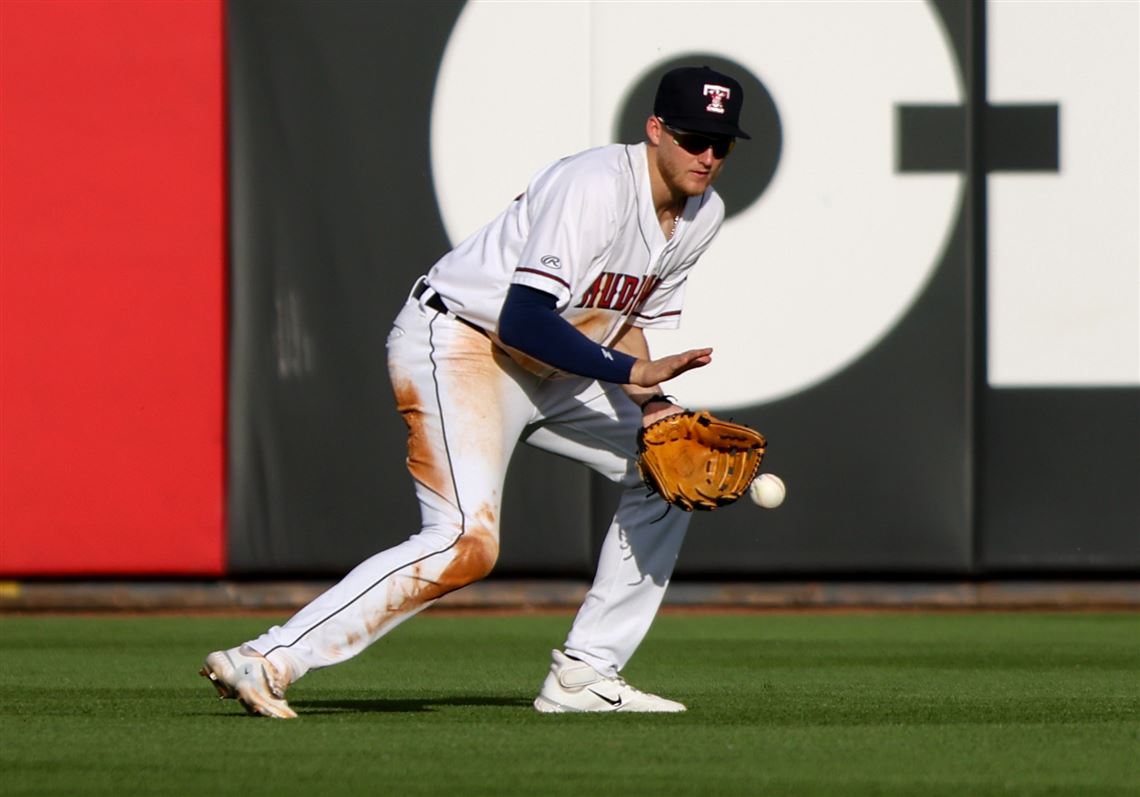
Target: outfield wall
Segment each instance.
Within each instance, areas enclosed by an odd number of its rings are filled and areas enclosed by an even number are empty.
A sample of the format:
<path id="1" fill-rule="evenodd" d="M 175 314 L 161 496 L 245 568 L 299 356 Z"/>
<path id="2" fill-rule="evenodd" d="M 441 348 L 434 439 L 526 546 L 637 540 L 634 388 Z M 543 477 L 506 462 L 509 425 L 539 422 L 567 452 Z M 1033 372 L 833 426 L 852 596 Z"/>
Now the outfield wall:
<path id="1" fill-rule="evenodd" d="M 789 502 L 775 513 L 740 505 L 696 519 L 677 571 L 690 577 L 889 575 L 1118 574 L 1140 569 L 1140 4 L 1134 2 L 670 3 L 657 15 L 634 3 L 327 3 L 230 1 L 177 4 L 111 3 L 5 4 L 2 574 L 333 575 L 417 529 L 417 510 L 403 465 L 403 428 L 387 384 L 383 341 L 414 279 L 455 241 L 497 212 L 545 162 L 588 146 L 638 138 L 657 72 L 679 63 L 711 63 L 741 76 L 747 96 L 743 124 L 755 137 L 736 149 L 719 184 L 730 217 L 692 280 L 682 331 L 652 337 L 657 352 L 714 345 L 717 362 L 670 385 L 681 400 L 755 424 L 770 437 L 769 467 L 789 482 Z M 504 496 L 500 575 L 586 576 L 613 504 L 613 489 L 574 466 L 520 447 Z M 104 138 L 57 112 L 85 101 Z M 89 77 L 85 82 L 50 81 L 54 73 Z"/>
<path id="2" fill-rule="evenodd" d="M 224 497 L 225 325 L 225 238 L 223 6 L 216 0 L 182 3 L 53 1 L 0 3 L 0 159 L 0 260 L 0 572 L 7 574 L 217 574 L 225 571 Z"/>

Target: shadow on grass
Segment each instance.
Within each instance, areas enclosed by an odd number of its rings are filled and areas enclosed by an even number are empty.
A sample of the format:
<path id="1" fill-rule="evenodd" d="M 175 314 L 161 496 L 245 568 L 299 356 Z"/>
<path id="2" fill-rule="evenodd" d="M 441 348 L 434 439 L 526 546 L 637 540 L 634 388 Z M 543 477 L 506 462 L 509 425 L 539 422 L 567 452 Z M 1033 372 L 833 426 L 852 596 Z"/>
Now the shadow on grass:
<path id="1" fill-rule="evenodd" d="M 532 699 L 482 696 L 454 696 L 456 697 L 403 699 L 361 699 L 307 700 L 290 703 L 299 714 L 308 715 L 343 713 L 410 713 L 434 711 L 441 707 L 482 707 L 531 708 Z"/>

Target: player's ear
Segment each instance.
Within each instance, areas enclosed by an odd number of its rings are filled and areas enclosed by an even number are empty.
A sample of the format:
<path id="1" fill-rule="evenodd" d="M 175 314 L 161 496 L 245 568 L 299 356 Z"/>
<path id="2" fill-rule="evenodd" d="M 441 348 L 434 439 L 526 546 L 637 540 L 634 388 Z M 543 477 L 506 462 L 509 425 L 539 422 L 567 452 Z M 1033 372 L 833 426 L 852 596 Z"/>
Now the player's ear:
<path id="1" fill-rule="evenodd" d="M 647 141 L 654 146 L 658 146 L 660 142 L 660 138 L 662 131 L 661 121 L 654 115 L 650 115 L 647 119 L 645 128 Z"/>

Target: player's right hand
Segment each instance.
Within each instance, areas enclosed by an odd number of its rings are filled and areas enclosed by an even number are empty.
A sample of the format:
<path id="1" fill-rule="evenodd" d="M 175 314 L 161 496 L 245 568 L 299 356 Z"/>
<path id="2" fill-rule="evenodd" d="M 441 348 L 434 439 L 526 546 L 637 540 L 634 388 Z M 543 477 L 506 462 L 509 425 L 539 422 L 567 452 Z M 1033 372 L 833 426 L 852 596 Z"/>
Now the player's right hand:
<path id="1" fill-rule="evenodd" d="M 711 362 L 712 348 L 695 349 L 653 360 L 637 359 L 631 370 L 630 383 L 642 387 L 652 387 L 675 377 L 687 371 L 707 365 Z"/>

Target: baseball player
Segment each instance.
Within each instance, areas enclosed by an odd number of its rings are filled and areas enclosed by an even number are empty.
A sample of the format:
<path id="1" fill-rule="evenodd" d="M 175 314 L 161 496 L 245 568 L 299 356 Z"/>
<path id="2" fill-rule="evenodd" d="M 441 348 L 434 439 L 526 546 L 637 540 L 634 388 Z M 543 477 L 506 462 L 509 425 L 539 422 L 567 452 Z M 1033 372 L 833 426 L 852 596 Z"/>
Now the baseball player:
<path id="1" fill-rule="evenodd" d="M 533 703 L 538 712 L 679 712 L 683 704 L 637 690 L 619 675 L 645 636 L 664 596 L 690 517 L 647 492 L 636 467 L 637 429 L 681 410 L 661 390 L 660 383 L 712 361 L 707 347 L 652 359 L 642 330 L 678 327 L 688 272 L 712 242 L 724 218 L 723 202 L 711 187 L 738 138 L 750 138 L 738 125 L 743 94 L 739 82 L 704 66 L 669 71 L 661 78 L 643 144 L 596 147 L 550 165 L 495 219 L 454 248 L 416 282 L 387 339 L 388 363 L 397 406 L 408 428 L 408 466 L 423 515 L 420 532 L 365 561 L 290 619 L 239 647 L 210 653 L 202 670 L 223 697 L 237 698 L 250 713 L 281 718 L 297 716 L 285 701 L 286 688 L 311 670 L 346 661 L 442 596 L 490 574 L 498 553 L 501 494 L 509 459 L 517 441 L 578 461 L 625 487 L 602 547 L 595 579 Z"/>

